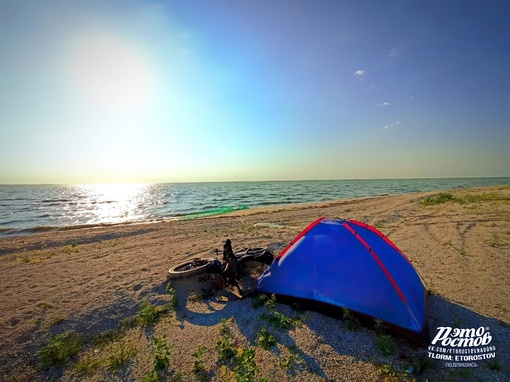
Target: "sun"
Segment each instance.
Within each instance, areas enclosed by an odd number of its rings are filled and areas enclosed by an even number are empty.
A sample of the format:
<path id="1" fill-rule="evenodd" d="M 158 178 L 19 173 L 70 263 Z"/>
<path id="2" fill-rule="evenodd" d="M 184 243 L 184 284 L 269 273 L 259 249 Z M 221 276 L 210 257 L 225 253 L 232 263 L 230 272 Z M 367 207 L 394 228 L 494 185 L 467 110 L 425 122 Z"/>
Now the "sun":
<path id="1" fill-rule="evenodd" d="M 69 53 L 68 70 L 73 89 L 94 106 L 116 111 L 123 111 L 132 110 L 146 105 L 150 100 L 152 94 L 153 82 L 151 76 L 150 66 L 143 54 L 136 46 L 119 37 L 106 34 L 100 34 L 93 36 L 89 36 L 74 43 Z"/>

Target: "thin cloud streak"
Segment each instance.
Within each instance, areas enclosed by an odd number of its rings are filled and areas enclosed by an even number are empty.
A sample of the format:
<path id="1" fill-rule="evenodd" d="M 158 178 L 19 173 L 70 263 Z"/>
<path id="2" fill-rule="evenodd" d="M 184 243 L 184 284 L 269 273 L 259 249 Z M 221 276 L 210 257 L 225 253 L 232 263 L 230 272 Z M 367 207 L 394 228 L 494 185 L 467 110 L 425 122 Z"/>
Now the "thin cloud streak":
<path id="1" fill-rule="evenodd" d="M 394 49 L 390 49 L 387 54 L 388 57 L 395 57 L 399 55 L 399 49 L 397 48 L 392 48 Z"/>
<path id="2" fill-rule="evenodd" d="M 387 125 L 383 127 L 383 131 L 386 131 L 391 127 L 399 125 L 401 123 L 398 121 L 389 125 Z"/>

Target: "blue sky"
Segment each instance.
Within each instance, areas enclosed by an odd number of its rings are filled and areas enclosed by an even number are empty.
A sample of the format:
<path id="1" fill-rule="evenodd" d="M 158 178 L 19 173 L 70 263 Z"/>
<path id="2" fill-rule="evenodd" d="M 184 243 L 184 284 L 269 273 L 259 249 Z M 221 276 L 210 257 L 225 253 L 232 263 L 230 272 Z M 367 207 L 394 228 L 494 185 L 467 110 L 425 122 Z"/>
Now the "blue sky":
<path id="1" fill-rule="evenodd" d="M 59 183 L 200 181 L 510 176 L 510 4 L 505 1 L 301 1 L 297 0 L 119 1 L 28 1 L 2 0 L 0 10 L 0 183 Z"/>

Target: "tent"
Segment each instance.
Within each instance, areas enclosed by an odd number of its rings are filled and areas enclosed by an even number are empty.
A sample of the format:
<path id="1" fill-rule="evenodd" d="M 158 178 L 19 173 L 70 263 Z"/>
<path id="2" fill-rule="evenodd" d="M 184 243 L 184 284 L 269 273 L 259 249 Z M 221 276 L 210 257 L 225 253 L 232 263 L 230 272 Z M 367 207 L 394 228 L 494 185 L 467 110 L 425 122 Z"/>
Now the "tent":
<path id="1" fill-rule="evenodd" d="M 419 275 L 408 259 L 391 241 L 375 228 L 363 223 L 351 220 L 328 220 L 321 218 L 311 224 L 288 245 L 259 278 L 255 293 L 276 294 L 280 300 L 299 303 L 336 315 L 343 308 L 347 308 L 364 321 L 379 319 L 388 327 L 418 342 L 427 342 L 429 337 L 425 308 L 427 292 Z"/>

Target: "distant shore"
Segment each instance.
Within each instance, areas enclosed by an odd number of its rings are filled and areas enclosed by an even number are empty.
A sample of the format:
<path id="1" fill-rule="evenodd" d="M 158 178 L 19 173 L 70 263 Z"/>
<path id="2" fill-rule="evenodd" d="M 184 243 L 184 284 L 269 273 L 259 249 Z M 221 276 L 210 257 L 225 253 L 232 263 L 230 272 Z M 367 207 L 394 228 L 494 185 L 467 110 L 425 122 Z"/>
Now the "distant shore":
<path id="1" fill-rule="evenodd" d="M 167 365 L 158 373 L 168 380 L 197 380 L 200 370 L 212 381 L 226 380 L 237 371 L 235 361 L 219 360 L 218 341 L 226 335 L 240 358 L 254 349 L 255 379 L 318 381 L 380 381 L 411 369 L 407 377 L 422 381 L 460 378 L 465 374 L 486 381 L 504 381 L 510 374 L 510 306 L 508 260 L 510 249 L 510 185 L 497 186 L 314 203 L 253 208 L 201 219 L 166 221 L 148 224 L 123 224 L 51 230 L 28 235 L 0 237 L 0 365 L 0 380 L 19 380 L 143 380 L 153 371 L 155 338 L 163 338 L 170 347 Z M 214 296 L 200 297 L 208 281 L 173 282 L 168 289 L 165 275 L 169 267 L 190 258 L 216 256 L 226 238 L 230 238 L 235 249 L 250 247 L 269 247 L 276 254 L 309 224 L 320 216 L 359 220 L 374 226 L 390 238 L 410 259 L 431 291 L 428 313 L 432 336 L 438 326 L 457 326 L 463 328 L 490 327 L 497 361 L 480 361 L 477 368 L 449 368 L 444 361 L 427 359 L 427 351 L 402 339 L 389 337 L 398 349 L 387 355 L 381 353 L 378 334 L 372 328 L 362 327 L 350 332 L 345 321 L 312 312 L 298 313 L 285 305 L 277 304 L 278 311 L 296 320 L 289 329 L 279 329 L 263 318 L 267 307 L 253 308 L 251 299 L 238 300 L 232 292 L 219 290 Z M 77 354 L 68 356 L 57 366 L 41 367 L 41 357 L 55 338 L 67 338 L 71 334 L 80 339 Z M 173 294 L 178 299 L 175 311 L 161 311 L 159 319 L 147 324 L 140 321 L 142 300 L 157 307 L 170 303 Z M 276 343 L 265 349 L 258 340 L 263 327 L 275 337 Z M 125 356 L 115 368 L 111 361 L 120 354 Z M 246 287 L 256 279 L 256 275 L 245 281 Z M 424 369 L 416 373 L 419 364 Z"/>

